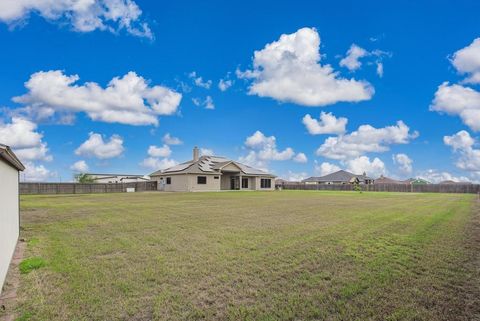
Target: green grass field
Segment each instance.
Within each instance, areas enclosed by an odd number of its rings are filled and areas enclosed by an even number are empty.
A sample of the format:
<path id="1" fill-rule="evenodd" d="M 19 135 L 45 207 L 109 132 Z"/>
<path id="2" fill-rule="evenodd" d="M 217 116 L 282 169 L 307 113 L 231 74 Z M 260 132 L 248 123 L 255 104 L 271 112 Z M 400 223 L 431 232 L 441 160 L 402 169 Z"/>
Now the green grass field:
<path id="1" fill-rule="evenodd" d="M 478 201 L 471 195 L 283 191 L 279 192 L 159 193 L 29 196 L 21 197 L 22 235 L 28 242 L 25 258 L 33 258 L 37 265 L 21 275 L 17 312 L 21 320 L 357 320 L 474 320 L 480 318 L 480 214 Z"/>

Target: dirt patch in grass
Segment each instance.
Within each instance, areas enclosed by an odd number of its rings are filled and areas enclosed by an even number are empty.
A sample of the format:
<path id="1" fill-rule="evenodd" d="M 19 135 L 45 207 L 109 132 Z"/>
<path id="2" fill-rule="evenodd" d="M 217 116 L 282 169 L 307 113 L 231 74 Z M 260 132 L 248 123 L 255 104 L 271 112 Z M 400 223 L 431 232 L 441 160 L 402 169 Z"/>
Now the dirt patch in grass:
<path id="1" fill-rule="evenodd" d="M 10 264 L 6 279 L 4 284 L 2 293 L 0 296 L 0 321 L 13 321 L 15 318 L 15 310 L 17 303 L 17 292 L 20 285 L 20 276 L 19 265 L 23 258 L 25 249 L 27 244 L 21 239 L 17 244 L 12 260 Z"/>

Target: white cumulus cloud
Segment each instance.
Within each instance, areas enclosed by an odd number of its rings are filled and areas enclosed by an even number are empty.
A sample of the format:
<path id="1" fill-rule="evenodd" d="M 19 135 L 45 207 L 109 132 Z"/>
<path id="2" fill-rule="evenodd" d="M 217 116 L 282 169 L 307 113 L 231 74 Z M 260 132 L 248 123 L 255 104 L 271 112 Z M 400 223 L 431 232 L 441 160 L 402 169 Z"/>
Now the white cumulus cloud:
<path id="1" fill-rule="evenodd" d="M 266 45 L 263 50 L 255 51 L 253 59 L 253 69 L 243 72 L 237 69 L 237 77 L 253 80 L 249 90 L 249 94 L 272 98 L 282 102 L 292 102 L 300 105 L 311 106 L 322 106 L 342 102 L 357 102 L 371 99 L 375 89 L 367 82 L 343 78 L 328 64 L 320 64 L 321 57 L 320 52 L 320 37 L 315 28 L 303 28 L 294 33 L 281 35 L 279 40 Z"/>
<path id="2" fill-rule="evenodd" d="M 474 138 L 472 138 L 468 132 L 464 130 L 462 130 L 451 136 L 444 136 L 444 143 L 449 146 L 450 146 L 455 150 L 465 150 L 469 149 L 473 146 L 475 142 Z"/>
<path id="3" fill-rule="evenodd" d="M 480 83 L 480 38 L 476 38 L 470 45 L 455 52 L 452 58 L 452 63 L 457 70 L 459 72 L 468 76 L 463 82 L 476 84 Z"/>
<path id="4" fill-rule="evenodd" d="M 299 182 L 308 177 L 308 174 L 305 172 L 296 172 L 288 171 L 286 174 L 282 175 L 282 178 L 286 180 L 286 181 L 295 182 Z"/>
<path id="5" fill-rule="evenodd" d="M 24 86 L 29 90 L 26 94 L 13 98 L 14 101 L 25 105 L 24 109 L 30 116 L 42 119 L 50 117 L 57 113 L 70 114 L 80 112 L 84 112 L 93 120 L 111 123 L 118 123 L 134 125 L 158 125 L 158 115 L 170 115 L 176 112 L 181 100 L 182 95 L 166 87 L 160 86 L 150 86 L 146 80 L 134 72 L 130 72 L 122 77 L 114 77 L 105 88 L 94 82 L 88 82 L 81 85 L 77 83 L 79 79 L 78 75 L 65 75 L 62 71 L 56 70 L 54 71 L 42 71 L 32 74 Z"/>
<path id="6" fill-rule="evenodd" d="M 12 117 L 11 122 L 9 123 L 0 123 L 0 142 L 11 147 L 19 158 L 23 161 L 43 160 L 48 161 L 52 160 L 52 156 L 49 154 L 49 150 L 46 142 L 43 141 L 43 134 L 37 131 L 37 124 L 29 120 L 18 117 Z"/>
<path id="7" fill-rule="evenodd" d="M 214 155 L 214 151 L 212 149 L 206 148 L 200 148 L 200 155 L 203 156 L 212 156 Z"/>
<path id="8" fill-rule="evenodd" d="M 211 80 L 203 80 L 203 79 L 200 75 L 199 77 L 195 71 L 193 71 L 189 74 L 189 78 L 191 78 L 194 84 L 199 87 L 206 89 L 210 89 L 212 82 Z"/>
<path id="9" fill-rule="evenodd" d="M 379 77 L 383 77 L 384 73 L 384 67 L 382 62 L 377 62 L 376 65 L 377 66 L 376 69 L 377 74 Z"/>
<path id="10" fill-rule="evenodd" d="M 309 114 L 305 115 L 302 121 L 305 126 L 310 134 L 314 135 L 325 134 L 343 134 L 346 130 L 346 125 L 349 119 L 342 117 L 337 118 L 331 113 L 321 112 L 319 120 L 315 119 Z"/>
<path id="11" fill-rule="evenodd" d="M 469 180 L 467 177 L 463 176 L 456 176 L 448 172 L 444 171 L 439 171 L 435 169 L 429 169 L 425 171 L 423 171 L 418 173 L 417 177 L 428 181 L 432 183 L 441 183 L 439 182 L 450 180 L 456 182 L 468 182 Z"/>
<path id="12" fill-rule="evenodd" d="M 215 109 L 215 106 L 213 100 L 211 96 L 205 96 L 207 97 L 203 100 L 197 97 L 192 98 L 192 101 L 194 105 L 199 107 L 204 105 L 205 109 Z"/>
<path id="13" fill-rule="evenodd" d="M 439 86 L 437 90 L 433 101 L 430 107 L 430 110 L 440 112 L 444 112 L 450 115 L 456 115 L 460 117 L 465 124 L 475 131 L 480 131 L 480 92 L 477 91 L 469 87 L 455 84 L 451 85 L 447 82 L 445 82 Z"/>
<path id="14" fill-rule="evenodd" d="M 398 165 L 400 172 L 404 173 L 405 174 L 409 174 L 411 173 L 413 169 L 412 167 L 413 161 L 408 155 L 401 153 L 397 154 L 392 155 L 393 162 Z"/>
<path id="15" fill-rule="evenodd" d="M 307 156 L 303 153 L 298 153 L 293 159 L 295 162 L 300 163 L 307 163 L 308 161 L 308 160 Z"/>
<path id="16" fill-rule="evenodd" d="M 44 182 L 49 180 L 57 176 L 56 172 L 52 172 L 43 165 L 38 165 L 30 161 L 24 162 L 25 170 L 21 172 L 20 177 L 21 181 L 32 182 Z"/>
<path id="17" fill-rule="evenodd" d="M 356 158 L 345 161 L 345 165 L 347 166 L 347 170 L 355 174 L 360 175 L 364 173 L 368 176 L 375 178 L 380 176 L 386 174 L 386 168 L 384 163 L 380 159 L 376 157 L 372 160 L 366 156 L 361 156 Z"/>
<path id="18" fill-rule="evenodd" d="M 246 139 L 244 145 L 248 150 L 248 154 L 239 158 L 239 161 L 251 166 L 266 170 L 268 166 L 268 161 L 280 161 L 293 160 L 300 163 L 308 161 L 307 156 L 303 153 L 296 154 L 294 150 L 290 147 L 285 148 L 284 150 L 278 150 L 277 145 L 276 136 L 265 136 L 262 132 L 257 130 L 257 131 Z"/>
<path id="19" fill-rule="evenodd" d="M 223 92 L 227 90 L 233 85 L 233 81 L 229 79 L 220 79 L 218 84 L 218 88 Z"/>
<path id="20" fill-rule="evenodd" d="M 124 149 L 123 144 L 123 140 L 120 136 L 116 135 L 112 135 L 108 141 L 104 140 L 101 134 L 90 132 L 89 134 L 89 138 L 84 142 L 75 150 L 75 154 L 90 157 L 95 157 L 99 159 L 107 159 L 117 157 L 123 153 Z"/>
<path id="21" fill-rule="evenodd" d="M 175 160 L 166 158 L 162 158 L 162 159 L 154 157 L 149 157 L 145 159 L 140 163 L 141 166 L 155 171 L 165 169 L 174 166 L 178 164 Z"/>
<path id="22" fill-rule="evenodd" d="M 81 32 L 90 32 L 96 30 L 100 30 L 109 31 L 115 33 L 121 30 L 124 30 L 131 35 L 153 39 L 153 34 L 147 23 L 141 21 L 140 18 L 142 12 L 138 5 L 132 0 L 35 0 L 2 0 L 0 3 L 0 20 L 8 24 L 13 25 L 26 21 L 30 15 L 34 13 L 39 15 L 49 21 L 56 22 L 60 24 L 68 23 L 74 31 Z"/>
<path id="23" fill-rule="evenodd" d="M 85 160 L 79 160 L 70 166 L 70 169 L 75 172 L 78 173 L 85 173 L 89 171 L 89 167 Z"/>
<path id="24" fill-rule="evenodd" d="M 431 105 L 430 110 L 460 117 L 465 124 L 475 131 L 480 131 L 480 92 L 470 87 L 457 84 L 451 84 L 444 82 L 438 87 Z M 480 84 L 480 38 L 477 38 L 468 46 L 459 50 L 453 54 L 451 62 L 458 72 L 467 76 L 461 83 Z"/>
<path id="25" fill-rule="evenodd" d="M 456 167 L 463 170 L 473 172 L 478 175 L 480 172 L 480 149 L 474 149 L 475 140 L 471 137 L 469 133 L 465 131 L 461 131 L 451 136 L 444 136 L 444 143 L 449 146 L 457 153 L 458 157 L 456 163 Z"/>
<path id="26" fill-rule="evenodd" d="M 153 145 L 149 146 L 148 151 L 148 155 L 152 157 L 168 157 L 170 156 L 172 152 L 169 146 L 170 145 L 165 144 L 164 145 L 160 147 Z"/>
<path id="27" fill-rule="evenodd" d="M 327 138 L 321 146 L 316 151 L 317 155 L 333 159 L 342 160 L 354 158 L 361 156 L 366 153 L 375 152 L 384 152 L 389 150 L 389 145 L 396 144 L 407 144 L 412 139 L 418 136 L 417 132 L 411 133 L 409 127 L 401 121 L 398 121 L 396 125 L 380 128 L 376 128 L 370 125 L 362 125 L 355 131 L 348 134 Z"/>
<path id="28" fill-rule="evenodd" d="M 345 67 L 351 71 L 354 71 L 360 68 L 362 64 L 360 60 L 362 58 L 370 54 L 369 53 L 368 51 L 360 47 L 355 44 L 352 44 L 344 58 L 340 60 L 340 66 L 341 66 Z"/>
<path id="29" fill-rule="evenodd" d="M 320 176 L 324 176 L 338 171 L 342 169 L 338 166 L 334 164 L 327 162 L 322 162 L 322 163 L 318 165 L 317 163 L 315 166 L 315 174 Z"/>
<path id="30" fill-rule="evenodd" d="M 171 136 L 171 134 L 170 133 L 166 133 L 163 137 L 162 139 L 163 143 L 167 144 L 168 145 L 180 145 L 184 143 L 177 137 Z"/>

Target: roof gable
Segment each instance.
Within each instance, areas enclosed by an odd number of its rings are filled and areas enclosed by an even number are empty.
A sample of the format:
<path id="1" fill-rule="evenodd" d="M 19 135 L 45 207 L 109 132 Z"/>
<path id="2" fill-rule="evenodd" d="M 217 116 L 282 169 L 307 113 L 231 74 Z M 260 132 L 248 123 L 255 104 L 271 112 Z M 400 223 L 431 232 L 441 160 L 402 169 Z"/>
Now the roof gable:
<path id="1" fill-rule="evenodd" d="M 353 178 L 357 176 L 353 174 L 344 170 L 340 170 L 338 171 L 324 176 L 318 177 L 311 177 L 303 181 L 313 181 L 330 182 L 334 182 L 339 181 L 344 182 L 348 182 Z"/>
<path id="2" fill-rule="evenodd" d="M 222 166 L 221 166 L 220 170 L 225 171 L 242 171 L 242 167 L 241 169 L 235 162 L 231 161 L 226 163 Z"/>
<path id="3" fill-rule="evenodd" d="M 166 169 L 157 171 L 149 175 L 154 176 L 169 174 L 204 174 L 202 173 L 220 174 L 222 170 L 229 171 L 241 172 L 247 175 L 261 175 L 274 177 L 275 176 L 258 169 L 253 168 L 249 166 L 223 157 L 215 156 L 201 156 L 197 162 L 192 160 Z"/>

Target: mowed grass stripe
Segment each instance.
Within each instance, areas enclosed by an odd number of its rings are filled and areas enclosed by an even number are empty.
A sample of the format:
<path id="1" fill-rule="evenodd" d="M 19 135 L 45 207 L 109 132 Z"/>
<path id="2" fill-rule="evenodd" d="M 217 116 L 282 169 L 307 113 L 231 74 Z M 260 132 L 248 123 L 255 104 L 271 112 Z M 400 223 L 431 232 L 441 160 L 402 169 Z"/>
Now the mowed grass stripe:
<path id="1" fill-rule="evenodd" d="M 28 248 L 27 255 L 41 257 L 47 262 L 47 266 L 22 276 L 19 310 L 30 312 L 32 320 L 372 320 L 461 320 L 471 318 L 463 308 L 461 288 L 465 282 L 475 282 L 463 267 L 464 258 L 472 255 L 464 246 L 468 228 L 473 216 L 474 197 L 470 195 L 284 191 L 278 192 L 100 194 L 65 196 L 22 196 L 22 232 L 27 239 L 36 239 Z"/>

